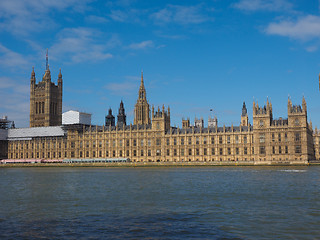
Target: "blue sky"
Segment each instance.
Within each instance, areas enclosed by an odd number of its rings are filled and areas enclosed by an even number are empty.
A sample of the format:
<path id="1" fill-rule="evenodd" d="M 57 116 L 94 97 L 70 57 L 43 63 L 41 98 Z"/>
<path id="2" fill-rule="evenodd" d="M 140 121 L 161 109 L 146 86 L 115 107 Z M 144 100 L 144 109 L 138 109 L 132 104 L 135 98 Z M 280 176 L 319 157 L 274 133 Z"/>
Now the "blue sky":
<path id="1" fill-rule="evenodd" d="M 220 125 L 239 125 L 243 100 L 247 105 L 251 123 L 253 99 L 261 105 L 269 98 L 273 105 L 274 118 L 287 117 L 287 98 L 291 97 L 293 104 L 300 104 L 304 95 L 308 106 L 308 119 L 313 121 L 313 126 L 320 126 L 320 97 L 318 77 L 320 70 L 320 4 L 318 0 L 222 0 L 200 1 L 149 1 L 127 0 L 112 1 L 78 0 L 5 0 L 0 2 L 0 115 L 6 115 L 16 122 L 17 127 L 27 127 L 29 123 L 29 85 L 32 66 L 35 67 L 37 81 L 40 81 L 44 73 L 46 48 L 49 48 L 49 62 L 52 78 L 56 82 L 61 67 L 64 82 L 63 103 L 64 111 L 72 109 L 92 113 L 92 123 L 102 125 L 108 108 L 111 107 L 116 116 L 121 99 L 123 99 L 127 114 L 127 123 L 133 122 L 133 111 L 139 89 L 141 69 L 143 69 L 148 101 L 152 105 L 169 105 L 171 109 L 171 125 L 180 127 L 182 117 L 189 117 L 192 123 L 195 117 L 203 117 L 206 122 L 212 108 L 218 119 Z"/>

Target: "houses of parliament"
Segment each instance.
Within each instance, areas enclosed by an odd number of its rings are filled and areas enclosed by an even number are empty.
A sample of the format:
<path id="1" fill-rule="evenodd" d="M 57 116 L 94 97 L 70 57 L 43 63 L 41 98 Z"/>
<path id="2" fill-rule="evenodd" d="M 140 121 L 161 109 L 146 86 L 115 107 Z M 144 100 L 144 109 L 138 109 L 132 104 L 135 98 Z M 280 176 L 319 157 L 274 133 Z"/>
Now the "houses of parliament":
<path id="1" fill-rule="evenodd" d="M 193 126 L 188 119 L 183 119 L 181 127 L 171 127 L 170 116 L 170 108 L 164 106 L 154 107 L 149 104 L 142 74 L 137 99 L 134 110 L 134 124 L 127 124 L 124 103 L 121 101 L 116 120 L 110 108 L 103 126 L 79 123 L 71 124 L 63 124 L 62 117 L 62 91 L 63 83 L 61 69 L 57 79 L 57 84 L 51 81 L 51 73 L 48 65 L 41 81 L 37 84 L 34 70 L 32 70 L 30 82 L 30 128 L 2 129 L 2 158 L 15 159 L 76 159 L 85 161 L 89 159 L 108 159 L 125 158 L 132 162 L 210 162 L 214 163 L 231 162 L 254 164 L 307 164 L 311 161 L 320 159 L 320 133 L 317 129 L 313 130 L 312 125 L 307 118 L 307 106 L 306 99 L 302 99 L 301 105 L 295 105 L 288 98 L 287 107 L 287 118 L 274 119 L 272 102 L 267 101 L 266 105 L 262 106 L 253 101 L 253 123 L 250 125 L 246 104 L 242 103 L 242 109 L 239 113 L 239 126 L 218 126 L 216 119 L 209 119 L 207 128 L 203 123 L 203 119 L 197 120 Z"/>

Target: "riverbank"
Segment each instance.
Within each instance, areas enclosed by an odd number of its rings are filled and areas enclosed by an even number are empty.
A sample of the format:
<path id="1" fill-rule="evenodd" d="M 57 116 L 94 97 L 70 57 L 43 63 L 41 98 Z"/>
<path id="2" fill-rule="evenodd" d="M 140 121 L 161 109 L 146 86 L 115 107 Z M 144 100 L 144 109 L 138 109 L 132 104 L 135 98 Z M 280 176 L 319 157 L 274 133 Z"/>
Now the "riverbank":
<path id="1" fill-rule="evenodd" d="M 301 166 L 320 165 L 320 161 L 314 161 L 306 164 L 282 163 L 269 163 L 271 164 L 252 162 L 139 162 L 105 163 L 24 163 L 4 164 L 0 164 L 0 168 L 23 167 L 104 167 L 108 168 L 117 167 L 197 167 L 230 166 Z"/>

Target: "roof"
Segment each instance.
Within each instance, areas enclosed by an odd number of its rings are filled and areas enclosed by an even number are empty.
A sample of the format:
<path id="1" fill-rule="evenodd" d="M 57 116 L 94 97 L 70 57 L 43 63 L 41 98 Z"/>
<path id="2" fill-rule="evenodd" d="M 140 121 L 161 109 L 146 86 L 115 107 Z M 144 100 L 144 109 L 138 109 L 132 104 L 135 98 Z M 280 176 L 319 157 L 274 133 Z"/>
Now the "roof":
<path id="1" fill-rule="evenodd" d="M 41 127 L 25 128 L 9 129 L 8 132 L 8 140 L 19 140 L 31 138 L 40 137 L 52 137 L 63 136 L 66 134 L 61 126 L 51 126 L 49 127 Z"/>

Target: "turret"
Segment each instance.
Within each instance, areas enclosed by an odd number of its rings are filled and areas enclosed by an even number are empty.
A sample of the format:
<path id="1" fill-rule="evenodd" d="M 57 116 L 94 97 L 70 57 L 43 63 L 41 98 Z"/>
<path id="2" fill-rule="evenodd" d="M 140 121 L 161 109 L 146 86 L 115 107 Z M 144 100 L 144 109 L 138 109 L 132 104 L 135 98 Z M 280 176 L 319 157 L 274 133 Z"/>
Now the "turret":
<path id="1" fill-rule="evenodd" d="M 160 107 L 158 107 L 158 109 L 155 113 L 154 110 L 154 106 L 152 109 L 153 114 L 152 115 L 152 128 L 156 130 L 162 130 L 166 131 L 170 129 L 170 123 L 169 106 L 166 112 L 165 108 L 163 104 L 161 112 Z"/>
<path id="2" fill-rule="evenodd" d="M 105 124 L 106 128 L 108 126 L 115 126 L 115 118 L 112 114 L 112 109 L 110 108 L 109 107 L 108 114 L 105 118 Z"/>
<path id="3" fill-rule="evenodd" d="M 58 86 L 61 87 L 62 87 L 62 80 L 63 82 L 62 78 L 61 69 L 60 67 L 58 78 Z"/>
<path id="4" fill-rule="evenodd" d="M 121 101 L 118 114 L 117 119 L 117 126 L 126 126 L 126 116 L 124 106 L 122 99 Z"/>
<path id="5" fill-rule="evenodd" d="M 36 82 L 35 74 L 34 69 L 34 67 L 32 67 L 31 79 L 30 80 L 31 87 L 34 87 Z"/>
<path id="6" fill-rule="evenodd" d="M 302 108 L 305 113 L 307 113 L 307 106 L 306 101 L 304 96 L 303 95 L 302 104 Z"/>
<path id="7" fill-rule="evenodd" d="M 243 102 L 243 104 L 241 118 L 240 126 L 249 126 L 249 122 L 248 117 L 247 110 L 245 102 Z"/>

